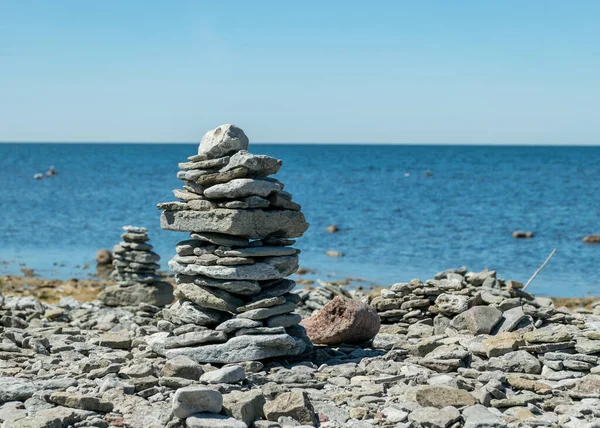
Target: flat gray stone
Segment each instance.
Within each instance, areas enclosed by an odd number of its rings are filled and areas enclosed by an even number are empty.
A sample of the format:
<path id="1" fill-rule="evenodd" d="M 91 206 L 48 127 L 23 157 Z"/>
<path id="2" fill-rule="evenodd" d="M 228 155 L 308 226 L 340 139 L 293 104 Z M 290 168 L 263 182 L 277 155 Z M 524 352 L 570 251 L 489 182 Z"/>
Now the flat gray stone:
<path id="1" fill-rule="evenodd" d="M 306 345 L 304 341 L 293 337 L 287 334 L 279 335 L 265 335 L 243 336 L 233 337 L 227 342 L 222 344 L 172 349 L 166 351 L 166 357 L 170 359 L 180 355 L 186 355 L 198 362 L 228 364 L 277 357 L 298 355 L 305 351 Z"/>
<path id="2" fill-rule="evenodd" d="M 576 351 L 583 354 L 595 354 L 600 353 L 600 340 L 596 340 L 583 337 L 579 337 L 575 346 Z"/>
<path id="3" fill-rule="evenodd" d="M 581 398 L 600 398 L 600 375 L 589 374 L 583 377 L 576 383 L 575 387 L 570 390 L 569 393 L 572 397 L 583 399 Z"/>
<path id="4" fill-rule="evenodd" d="M 235 332 L 235 336 L 251 335 L 274 334 L 285 334 L 286 332 L 285 327 L 257 327 L 255 328 L 243 328 Z"/>
<path id="5" fill-rule="evenodd" d="M 10 424 L 5 424 L 2 426 L 7 426 L 13 428 L 41 428 L 71 426 L 88 418 L 94 414 L 94 412 L 85 410 L 69 408 L 69 407 L 58 406 L 52 408 L 39 410 L 35 412 L 31 412 L 29 417 L 17 420 Z"/>
<path id="6" fill-rule="evenodd" d="M 214 201 L 196 199 L 195 200 L 191 200 L 187 202 L 188 207 L 192 210 L 203 211 L 208 211 L 213 209 L 217 207 Z"/>
<path id="7" fill-rule="evenodd" d="M 238 178 L 225 183 L 219 184 L 212 186 L 205 190 L 204 195 L 210 199 L 236 199 L 253 196 L 267 197 L 282 190 L 281 186 L 277 183 L 269 180 L 246 178 Z"/>
<path id="8" fill-rule="evenodd" d="M 225 172 L 217 172 L 203 175 L 192 181 L 187 181 L 188 184 L 192 184 L 204 187 L 205 188 L 216 184 L 225 183 L 237 178 L 243 178 L 247 176 L 247 169 L 243 167 L 239 167 Z"/>
<path id="9" fill-rule="evenodd" d="M 218 247 L 215 245 L 205 241 L 201 241 L 197 239 L 187 239 L 184 241 L 178 242 L 175 247 L 175 251 L 181 256 L 198 256 L 204 254 L 213 254 Z M 197 254 L 193 251 L 197 249 L 201 250 L 201 254 Z"/>
<path id="10" fill-rule="evenodd" d="M 219 414 L 207 413 L 196 413 L 185 420 L 186 428 L 247 428 L 248 425 L 242 421 L 235 419 L 235 418 Z"/>
<path id="11" fill-rule="evenodd" d="M 480 404 L 478 404 L 464 408 L 462 415 L 465 420 L 464 428 L 501 428 L 506 427 L 506 423 L 501 418 L 490 411 L 484 406 Z"/>
<path id="12" fill-rule="evenodd" d="M 289 417 L 296 421 L 309 426 L 317 426 L 317 419 L 315 413 L 307 392 L 299 390 L 294 390 L 290 392 L 283 392 L 277 395 L 275 399 L 265 404 L 264 409 L 265 415 L 268 420 L 276 421 L 283 417 Z"/>
<path id="13" fill-rule="evenodd" d="M 244 380 L 246 376 L 244 367 L 238 366 L 227 366 L 220 369 L 215 370 L 204 373 L 200 378 L 201 382 L 212 384 L 227 383 L 236 383 L 240 382 Z"/>
<path id="14" fill-rule="evenodd" d="M 194 182 L 206 176 L 211 176 L 215 174 L 218 174 L 218 170 L 214 169 L 205 170 L 194 169 L 190 170 L 180 171 L 177 174 L 177 178 L 184 181 L 189 182 Z"/>
<path id="15" fill-rule="evenodd" d="M 149 239 L 148 235 L 145 233 L 139 233 L 127 232 L 123 234 L 122 233 L 121 238 L 126 242 L 137 242 L 142 243 L 148 241 Z"/>
<path id="16" fill-rule="evenodd" d="M 502 312 L 497 308 L 489 306 L 475 306 L 467 310 L 454 317 L 450 324 L 451 327 L 459 331 L 466 330 L 470 331 L 472 335 L 489 334 L 502 317 Z"/>
<path id="17" fill-rule="evenodd" d="M 168 263 L 169 267 L 173 272 L 190 276 L 199 275 L 217 279 L 238 280 L 268 280 L 282 278 L 293 274 L 298 268 L 298 256 L 285 256 L 281 257 L 265 258 L 260 261 L 252 265 L 228 266 L 216 266 L 184 265 L 172 260 Z"/>
<path id="18" fill-rule="evenodd" d="M 477 369 L 494 370 L 498 370 L 506 372 L 524 373 L 533 374 L 539 374 L 541 370 L 542 365 L 536 357 L 527 352 L 522 350 L 509 352 L 499 357 L 492 357 L 486 362 L 482 362 L 479 364 L 472 363 L 472 367 Z"/>
<path id="19" fill-rule="evenodd" d="M 302 321 L 302 317 L 298 314 L 294 313 L 287 313 L 289 314 L 276 315 L 268 318 L 264 320 L 265 325 L 269 327 L 282 327 L 287 328 L 298 324 Z"/>
<path id="20" fill-rule="evenodd" d="M 179 163 L 178 167 L 183 170 L 199 169 L 202 170 L 225 167 L 230 161 L 230 156 L 225 156 L 223 157 L 217 158 L 198 161 L 193 162 L 189 162 Z"/>
<path id="21" fill-rule="evenodd" d="M 275 174 L 279 171 L 283 161 L 264 155 L 255 155 L 245 150 L 241 150 L 231 156 L 228 165 L 224 167 L 221 171 L 227 171 L 237 167 L 245 167 L 248 171 L 248 176 L 259 177 Z"/>
<path id="22" fill-rule="evenodd" d="M 122 260 L 133 262 L 150 264 L 158 262 L 160 259 L 159 255 L 151 251 L 140 251 L 134 250 L 132 251 L 127 251 L 117 254 L 115 254 L 115 258 Z"/>
<path id="23" fill-rule="evenodd" d="M 134 226 L 130 225 L 127 225 L 122 227 L 122 229 L 126 232 L 137 233 L 142 234 L 146 234 L 148 233 L 148 229 L 144 227 Z"/>
<path id="24" fill-rule="evenodd" d="M 9 428 L 16 421 L 27 417 L 28 412 L 22 402 L 16 401 L 11 401 L 13 402 L 8 402 L 0 406 L 0 421 Z"/>
<path id="25" fill-rule="evenodd" d="M 504 332 L 508 332 L 515 331 L 523 319 L 527 318 L 521 306 L 518 306 L 507 310 L 503 312 L 502 317 L 497 329 L 499 333 Z"/>
<path id="26" fill-rule="evenodd" d="M 172 400 L 172 407 L 173 415 L 181 419 L 185 419 L 195 413 L 204 412 L 218 413 L 221 411 L 223 402 L 222 395 L 219 391 L 203 386 L 189 386 L 177 390 L 174 394 Z"/>
<path id="27" fill-rule="evenodd" d="M 204 232 L 196 232 L 191 234 L 191 238 L 198 240 L 203 241 L 221 246 L 235 247 L 236 246 L 247 246 L 249 243 L 248 239 L 236 236 L 218 233 Z"/>
<path id="28" fill-rule="evenodd" d="M 169 210 L 173 211 L 184 210 L 188 210 L 190 209 L 189 205 L 185 202 L 177 201 L 170 201 L 172 202 L 167 202 L 159 203 L 156 205 L 157 209 L 162 210 Z"/>
<path id="29" fill-rule="evenodd" d="M 246 328 L 262 327 L 263 323 L 262 322 L 245 318 L 232 318 L 218 325 L 214 330 L 221 331 L 228 333 L 232 333 L 239 329 Z"/>
<path id="30" fill-rule="evenodd" d="M 286 302 L 286 303 L 279 305 L 271 307 L 254 309 L 241 313 L 236 316 L 239 318 L 246 318 L 254 320 L 262 320 L 273 316 L 287 313 L 292 312 L 296 309 L 296 305 L 291 302 Z"/>
<path id="31" fill-rule="evenodd" d="M 125 283 L 122 285 L 147 284 L 155 283 L 161 281 L 161 276 L 154 272 L 149 273 L 141 272 L 120 272 L 112 276 L 116 281 L 120 283 Z"/>
<path id="32" fill-rule="evenodd" d="M 260 300 L 251 302 L 243 306 L 237 308 L 237 312 L 244 312 L 255 309 L 262 308 L 266 308 L 275 306 L 283 304 L 286 302 L 286 298 L 282 296 L 274 297 Z"/>
<path id="33" fill-rule="evenodd" d="M 254 247 L 238 248 L 226 250 L 216 249 L 215 254 L 221 257 L 262 257 L 285 256 L 298 254 L 299 250 L 291 247 L 273 246 L 262 246 L 260 247 Z"/>
<path id="34" fill-rule="evenodd" d="M 243 295 L 253 295 L 258 293 L 261 289 L 259 283 L 255 281 L 235 281 L 214 279 L 204 276 L 177 275 L 176 279 L 178 284 L 184 283 L 188 283 L 220 289 L 236 294 Z"/>
<path id="35" fill-rule="evenodd" d="M 265 405 L 266 401 L 264 396 L 260 390 L 251 390 L 246 392 L 234 391 L 223 396 L 223 408 L 222 412 L 247 424 L 247 426 L 252 426 L 255 420 L 256 421 L 264 418 L 263 406 Z"/>
<path id="36" fill-rule="evenodd" d="M 273 194 L 268 197 L 268 199 L 271 203 L 271 207 L 274 207 L 279 209 L 288 210 L 299 211 L 301 210 L 301 206 L 295 202 L 290 200 L 278 193 L 279 194 Z"/>
<path id="37" fill-rule="evenodd" d="M 162 311 L 164 319 L 172 322 L 177 325 L 186 324 L 194 324 L 202 326 L 207 325 L 214 325 L 219 324 L 225 320 L 226 316 L 223 312 L 203 308 L 192 302 L 187 301 L 183 302 L 179 301 L 170 306 L 172 307 L 166 308 Z"/>
<path id="38" fill-rule="evenodd" d="M 237 257 L 221 257 L 217 259 L 217 265 L 224 266 L 232 266 L 247 265 L 251 265 L 255 263 L 255 260 L 251 258 Z"/>
<path id="39" fill-rule="evenodd" d="M 0 403 L 12 401 L 23 401 L 32 396 L 37 390 L 37 388 L 34 383 L 30 380 L 22 378 L 8 377 L 0 377 Z"/>
<path id="40" fill-rule="evenodd" d="M 98 298 L 105 306 L 136 306 L 143 302 L 155 306 L 165 306 L 173 302 L 173 289 L 172 285 L 166 282 L 154 282 L 150 284 L 137 284 L 125 287 L 118 286 L 109 286 L 104 291 L 99 294 Z"/>
<path id="41" fill-rule="evenodd" d="M 210 211 L 164 211 L 161 215 L 161 228 L 166 230 L 196 232 L 211 232 L 220 233 L 253 239 L 261 239 L 271 235 L 284 238 L 300 237 L 307 230 L 308 226 L 303 214 L 297 211 L 283 210 L 266 211 L 258 210 L 245 210 L 215 209 Z"/>
<path id="42" fill-rule="evenodd" d="M 531 331 L 524 333 L 523 337 L 528 344 L 537 343 L 551 343 L 568 342 L 572 340 L 574 333 L 573 329 L 561 324 L 553 324 Z M 578 330 L 575 326 L 574 330 Z"/>
<path id="43" fill-rule="evenodd" d="M 442 313 L 448 315 L 454 315 L 462 313 L 468 309 L 469 300 L 467 296 L 464 296 L 452 294 L 447 294 L 443 293 L 445 294 L 441 294 L 436 298 L 435 303 Z"/>
<path id="44" fill-rule="evenodd" d="M 409 421 L 420 427 L 435 428 L 445 428 L 450 426 L 460 419 L 460 413 L 455 407 L 450 406 L 440 409 L 432 407 L 420 407 L 410 413 L 408 417 Z"/>
<path id="45" fill-rule="evenodd" d="M 166 338 L 164 345 L 165 349 L 170 349 L 208 343 L 222 343 L 227 341 L 227 335 L 221 331 L 203 330 L 201 331 L 192 332 Z"/>
<path id="46" fill-rule="evenodd" d="M 185 202 L 188 202 L 188 207 L 189 205 L 190 207 L 189 202 L 196 200 L 203 200 L 207 199 L 203 196 L 186 190 L 174 189 L 173 192 L 174 196 L 178 199 Z"/>
<path id="47" fill-rule="evenodd" d="M 225 124 L 205 133 L 200 143 L 198 150 L 198 155 L 202 155 L 210 159 L 218 158 L 242 150 L 247 150 L 249 141 L 243 130 L 231 124 Z"/>
<path id="48" fill-rule="evenodd" d="M 203 373 L 202 367 L 195 361 L 188 357 L 182 355 L 171 359 L 167 360 L 161 371 L 161 377 L 171 377 L 187 379 L 197 381 Z"/>
<path id="49" fill-rule="evenodd" d="M 172 258 L 178 263 L 185 264 L 194 264 L 204 266 L 212 266 L 217 264 L 219 257 L 213 254 L 205 254 L 198 256 L 194 255 L 190 256 L 183 256 L 177 255 Z"/>
<path id="50" fill-rule="evenodd" d="M 291 291 L 296 287 L 296 283 L 292 280 L 284 279 L 269 287 L 263 287 L 260 293 L 254 296 L 253 300 L 256 301 L 273 297 L 281 296 Z"/>
<path id="51" fill-rule="evenodd" d="M 187 283 L 180 283 L 175 290 L 175 296 L 181 299 L 190 301 L 206 309 L 212 309 L 225 312 L 236 313 L 239 305 L 243 305 L 243 301 L 234 297 L 226 291 L 214 288 Z"/>

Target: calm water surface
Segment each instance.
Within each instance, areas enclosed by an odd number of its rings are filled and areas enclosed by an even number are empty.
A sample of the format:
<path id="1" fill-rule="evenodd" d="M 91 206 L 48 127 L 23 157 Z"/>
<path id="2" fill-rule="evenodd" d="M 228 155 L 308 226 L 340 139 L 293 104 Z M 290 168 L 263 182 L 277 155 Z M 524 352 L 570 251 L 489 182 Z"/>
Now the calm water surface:
<path id="1" fill-rule="evenodd" d="M 417 277 L 425 279 L 446 268 L 467 265 L 471 270 L 496 269 L 501 277 L 526 281 L 554 247 L 558 252 L 529 288 L 537 294 L 567 296 L 600 295 L 600 246 L 582 244 L 582 236 L 600 232 L 600 147 L 507 147 L 331 145 L 251 145 L 250 151 L 280 158 L 284 163 L 278 177 L 301 205 L 311 227 L 296 245 L 302 249 L 301 266 L 314 269 L 323 279 L 353 276 L 384 285 Z M 161 230 L 156 202 L 174 200 L 171 191 L 182 184 L 176 178 L 177 164 L 196 152 L 196 144 L 0 144 L 0 274 L 17 273 L 21 262 L 46 276 L 62 278 L 85 275 L 78 266 L 93 264 L 96 250 L 111 247 L 118 242 L 122 224 L 146 225 L 164 266 L 174 252 L 174 244 L 187 235 Z M 53 163 L 60 175 L 39 182 L 32 179 L 35 173 L 44 171 Z M 535 239 L 518 241 L 510 236 L 513 230 L 535 231 Z M 346 257 L 331 259 L 323 254 L 330 249 L 343 252 Z M 340 232 L 332 234 L 323 231 L 330 223 L 340 226 Z"/>

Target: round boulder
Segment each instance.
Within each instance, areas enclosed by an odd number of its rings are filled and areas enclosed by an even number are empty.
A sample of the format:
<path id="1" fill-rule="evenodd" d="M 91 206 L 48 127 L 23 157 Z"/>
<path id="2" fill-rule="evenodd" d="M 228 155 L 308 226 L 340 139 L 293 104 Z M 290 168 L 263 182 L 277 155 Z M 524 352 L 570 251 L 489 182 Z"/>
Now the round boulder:
<path id="1" fill-rule="evenodd" d="M 362 302 L 346 298 L 337 295 L 333 300 L 326 305 L 314 315 L 306 319 L 300 323 L 306 330 L 308 336 L 313 343 L 331 345 L 335 345 L 343 343 L 363 343 L 373 338 L 378 332 L 380 328 L 380 320 L 376 310 L 372 307 Z"/>
<path id="2" fill-rule="evenodd" d="M 198 154 L 207 156 L 209 159 L 222 157 L 235 152 L 248 149 L 249 140 L 242 129 L 230 124 L 225 124 L 207 132 L 203 137 L 199 146 Z"/>

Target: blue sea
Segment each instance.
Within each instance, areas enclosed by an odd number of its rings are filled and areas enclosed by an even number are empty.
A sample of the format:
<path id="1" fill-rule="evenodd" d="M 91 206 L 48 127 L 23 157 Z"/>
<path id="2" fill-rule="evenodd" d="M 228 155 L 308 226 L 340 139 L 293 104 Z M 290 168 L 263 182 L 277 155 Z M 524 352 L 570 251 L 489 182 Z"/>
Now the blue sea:
<path id="1" fill-rule="evenodd" d="M 472 270 L 497 269 L 499 277 L 525 282 L 555 247 L 558 252 L 528 289 L 539 295 L 568 296 L 600 295 L 600 245 L 583 244 L 581 240 L 587 234 L 600 233 L 600 147 L 431 146 L 251 144 L 250 151 L 283 159 L 283 166 L 277 176 L 300 204 L 311 227 L 296 244 L 302 251 L 300 265 L 313 271 L 313 277 L 329 280 L 351 277 L 364 279 L 364 284 L 388 285 L 418 277 L 424 280 L 445 269 L 465 265 Z M 84 277 L 94 271 L 96 250 L 117 244 L 124 224 L 148 226 L 152 243 L 162 258 L 162 267 L 174 252 L 174 245 L 187 234 L 160 230 L 157 203 L 174 199 L 171 192 L 183 184 L 176 179 L 177 165 L 198 150 L 195 144 L 0 144 L 0 274 L 18 274 L 23 266 L 35 269 L 41 276 L 56 278 Z M 59 174 L 36 182 L 32 175 L 44 171 L 53 164 Z M 518 240 L 510 235 L 515 229 L 535 232 L 534 239 Z M 341 251 L 345 257 L 331 258 L 324 255 L 327 250 Z M 339 233 L 324 232 L 330 223 L 339 226 Z"/>

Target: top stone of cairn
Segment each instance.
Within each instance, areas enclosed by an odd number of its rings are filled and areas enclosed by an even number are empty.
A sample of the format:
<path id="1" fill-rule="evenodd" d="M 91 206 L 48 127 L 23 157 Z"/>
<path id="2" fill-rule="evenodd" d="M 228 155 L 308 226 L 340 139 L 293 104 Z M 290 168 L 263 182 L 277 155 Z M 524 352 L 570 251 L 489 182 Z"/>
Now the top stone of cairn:
<path id="1" fill-rule="evenodd" d="M 209 159 L 218 158 L 230 154 L 230 153 L 248 149 L 249 141 L 243 130 L 231 124 L 225 124 L 207 132 L 202 139 L 198 149 L 198 155 L 205 156 Z"/>
<path id="2" fill-rule="evenodd" d="M 156 206 L 162 210 L 161 227 L 166 230 L 190 232 L 190 238 L 176 244 L 176 255 L 169 261 L 169 267 L 176 275 L 175 303 L 162 311 L 161 337 L 150 343 L 153 351 L 169 359 L 184 355 L 198 362 L 223 364 L 299 355 L 311 346 L 303 327 L 298 325 L 302 317 L 294 313 L 299 297 L 291 292 L 297 284 L 286 278 L 297 270 L 300 250 L 293 248 L 294 238 L 302 236 L 309 226 L 292 194 L 284 190 L 284 184 L 272 176 L 278 172 L 283 161 L 264 155 L 256 155 L 247 151 L 248 139 L 242 130 L 231 125 L 223 125 L 204 135 L 199 150 L 200 154 L 188 157 L 188 162 L 180 162 L 177 177 L 184 182 L 183 188 L 173 192 L 178 201 L 160 203 Z"/>

